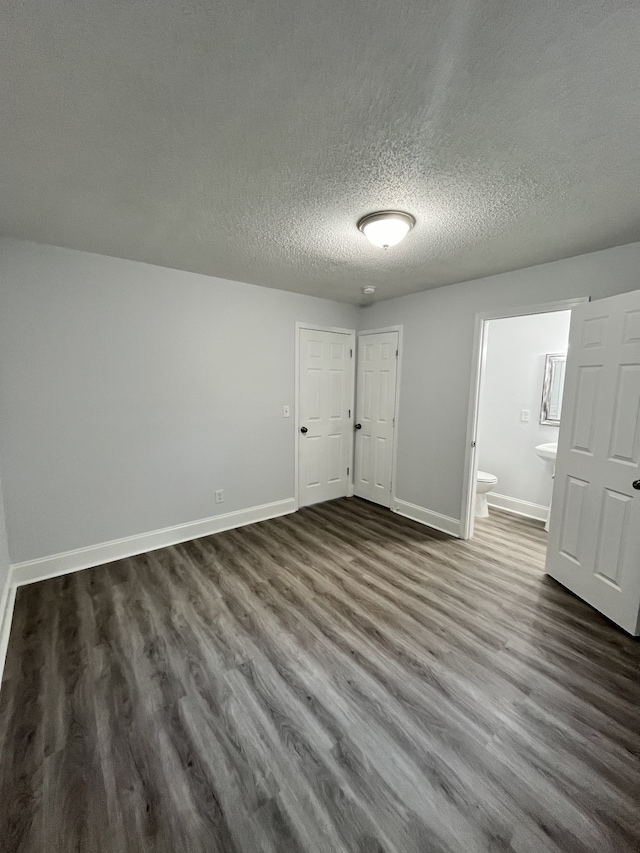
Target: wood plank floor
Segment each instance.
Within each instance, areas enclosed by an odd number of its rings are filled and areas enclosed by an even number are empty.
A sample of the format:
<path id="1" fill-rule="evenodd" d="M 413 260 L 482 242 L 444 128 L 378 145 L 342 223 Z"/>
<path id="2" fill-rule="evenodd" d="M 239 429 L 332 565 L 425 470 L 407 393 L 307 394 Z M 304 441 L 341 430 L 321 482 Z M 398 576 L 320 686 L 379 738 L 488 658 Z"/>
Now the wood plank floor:
<path id="1" fill-rule="evenodd" d="M 189 851 L 331 851 L 438 853 L 442 851 L 586 851 L 620 853 L 640 850 L 640 646 L 542 573 L 545 537 L 540 525 L 494 511 L 471 542 L 453 540 L 357 499 L 343 499 L 292 515 L 19 589 L 0 703 L 0 848 L 4 851 Z"/>

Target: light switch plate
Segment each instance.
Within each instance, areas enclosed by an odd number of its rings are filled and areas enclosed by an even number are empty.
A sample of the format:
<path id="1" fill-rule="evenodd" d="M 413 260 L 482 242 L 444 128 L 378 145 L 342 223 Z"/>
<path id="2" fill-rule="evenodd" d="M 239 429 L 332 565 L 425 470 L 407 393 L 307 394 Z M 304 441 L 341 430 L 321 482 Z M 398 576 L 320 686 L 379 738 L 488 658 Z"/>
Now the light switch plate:
<path id="1" fill-rule="evenodd" d="M 288 405 L 284 405 L 283 408 L 283 417 L 285 418 L 289 418 L 290 416 L 290 406 Z"/>
<path id="2" fill-rule="evenodd" d="M 530 410 L 526 410 L 524 408 L 521 412 L 521 418 L 522 422 L 530 422 Z"/>

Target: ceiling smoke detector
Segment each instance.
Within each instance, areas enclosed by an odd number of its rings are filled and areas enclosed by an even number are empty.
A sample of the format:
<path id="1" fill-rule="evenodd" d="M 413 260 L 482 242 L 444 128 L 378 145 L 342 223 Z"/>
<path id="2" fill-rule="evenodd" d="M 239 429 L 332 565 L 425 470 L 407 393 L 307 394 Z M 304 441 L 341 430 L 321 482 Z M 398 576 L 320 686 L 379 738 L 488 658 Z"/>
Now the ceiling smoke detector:
<path id="1" fill-rule="evenodd" d="M 407 234 L 415 224 L 415 219 L 411 214 L 400 211 L 388 210 L 369 214 L 360 219 L 358 223 L 358 229 L 363 232 L 372 245 L 386 249 L 400 242 Z"/>

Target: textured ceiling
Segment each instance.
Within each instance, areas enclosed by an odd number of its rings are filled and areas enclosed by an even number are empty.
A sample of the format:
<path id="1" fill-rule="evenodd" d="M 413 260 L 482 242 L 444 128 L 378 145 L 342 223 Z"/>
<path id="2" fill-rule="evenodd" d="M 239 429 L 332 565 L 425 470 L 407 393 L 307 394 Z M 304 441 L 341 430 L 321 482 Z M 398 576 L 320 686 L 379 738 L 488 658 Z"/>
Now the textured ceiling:
<path id="1" fill-rule="evenodd" d="M 376 298 L 385 298 L 633 241 L 640 238 L 640 0 L 516 0 L 212 0 L 2 0 L 0 48 L 0 230 L 1 234 L 359 303 L 362 285 L 377 285 Z M 403 243 L 387 251 L 371 247 L 355 227 L 360 215 L 387 206 L 413 212 L 418 224 Z"/>

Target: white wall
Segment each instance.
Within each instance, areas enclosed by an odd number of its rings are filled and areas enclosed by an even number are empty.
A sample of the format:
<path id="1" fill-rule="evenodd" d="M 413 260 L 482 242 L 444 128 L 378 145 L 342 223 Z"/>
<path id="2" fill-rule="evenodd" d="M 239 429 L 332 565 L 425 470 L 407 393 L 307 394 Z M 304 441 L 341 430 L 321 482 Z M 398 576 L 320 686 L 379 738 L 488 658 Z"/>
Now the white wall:
<path id="1" fill-rule="evenodd" d="M 548 507 L 551 501 L 552 483 L 550 468 L 536 456 L 533 449 L 538 444 L 558 441 L 558 427 L 539 424 L 546 353 L 567 352 L 571 311 L 555 312 L 492 320 L 487 323 L 486 361 L 482 380 L 477 441 L 479 469 L 497 475 L 498 483 L 489 498 L 498 495 Z M 522 410 L 530 411 L 530 422 L 522 422 Z"/>
<path id="2" fill-rule="evenodd" d="M 296 320 L 356 328 L 356 307 L 305 296 L 81 252 L 10 240 L 0 241 L 0 462 L 4 485 L 7 525 L 12 561 L 19 562 L 293 497 L 295 420 L 282 418 L 282 404 L 294 404 L 294 337 Z M 214 490 L 224 488 L 226 503 L 215 505 Z"/>
<path id="3" fill-rule="evenodd" d="M 360 329 L 371 329 L 397 324 L 404 324 L 401 396 L 398 423 L 398 458 L 396 492 L 398 498 L 455 519 L 460 519 L 475 317 L 476 313 L 512 307 L 522 307 L 583 296 L 599 298 L 640 288 L 640 242 L 460 284 L 435 289 L 375 304 L 361 311 Z"/>
<path id="4" fill-rule="evenodd" d="M 344 304 L 101 256 L 10 240 L 0 241 L 0 458 L 10 554 L 15 563 L 293 497 L 295 420 L 282 418 L 282 404 L 294 402 L 294 326 L 296 320 L 362 329 L 404 324 L 404 341 L 396 497 L 459 520 L 475 313 L 589 295 L 596 298 L 640 288 L 640 243 L 379 303 L 360 312 Z M 224 488 L 227 502 L 214 505 L 214 490 Z"/>

